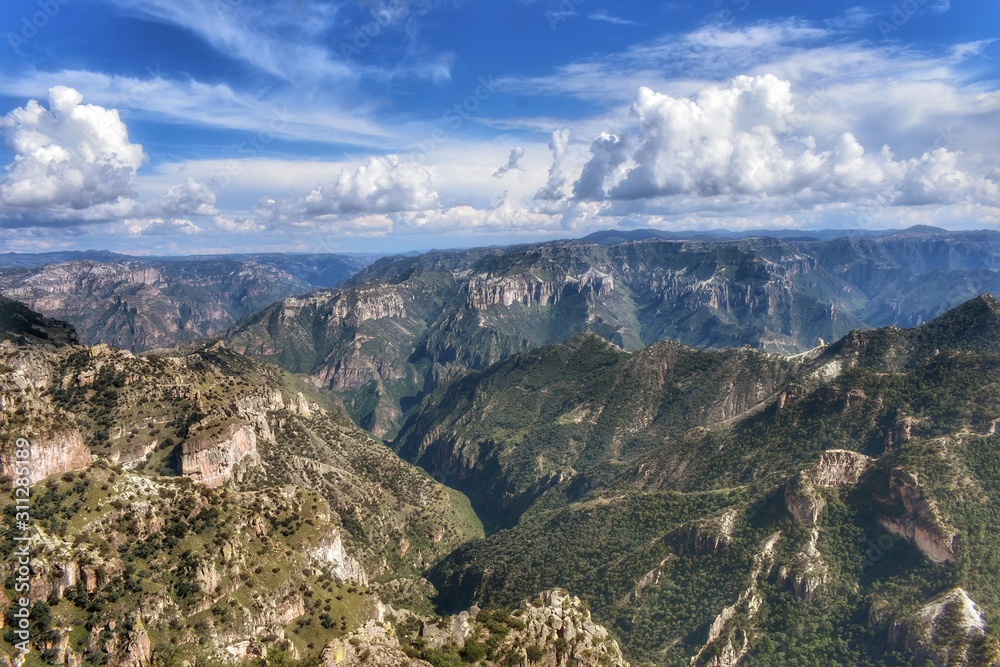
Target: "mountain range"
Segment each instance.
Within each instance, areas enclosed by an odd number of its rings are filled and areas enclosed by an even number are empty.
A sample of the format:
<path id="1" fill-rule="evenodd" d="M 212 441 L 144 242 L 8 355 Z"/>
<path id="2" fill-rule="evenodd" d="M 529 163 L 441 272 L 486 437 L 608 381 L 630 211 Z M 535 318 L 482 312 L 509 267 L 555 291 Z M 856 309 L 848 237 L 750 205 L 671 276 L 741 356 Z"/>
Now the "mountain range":
<path id="1" fill-rule="evenodd" d="M 540 657 L 569 651 L 589 665 L 624 665 L 619 648 L 579 599 L 561 590 L 540 591 L 544 602 L 509 610 L 472 608 L 454 619 L 433 615 L 432 589 L 421 573 L 459 545 L 482 536 L 482 528 L 467 499 L 401 459 L 348 421 L 335 398 L 318 392 L 281 369 L 236 354 L 217 341 L 139 355 L 104 345 L 84 346 L 64 323 L 49 320 L 5 299 L 0 304 L 4 336 L 0 344 L 0 420 L 5 436 L 0 452 L 0 471 L 8 484 L 15 474 L 14 436 L 29 439 L 32 491 L 30 544 L 31 664 L 81 665 L 217 664 L 239 662 L 405 666 L 422 667 L 465 656 L 492 656 L 497 664 L 512 660 L 527 647 Z M 19 595 L 4 569 L 3 663 L 12 665 L 17 623 L 12 603 Z M 9 529 L 0 545 L 5 568 L 13 562 L 15 505 L 7 498 L 1 503 Z M 557 641 L 554 625 L 578 629 L 579 638 L 569 644 Z"/>
<path id="2" fill-rule="evenodd" d="M 268 254 L 169 258 L 140 258 L 93 251 L 89 253 L 50 253 L 39 255 L 0 255 L 0 292 L 40 312 L 73 323 L 86 343 L 108 343 L 121 348 L 136 351 L 170 346 L 220 334 L 241 319 L 285 297 L 339 284 L 372 259 L 366 256 Z"/>
<path id="3" fill-rule="evenodd" d="M 647 239 L 609 244 L 583 240 L 499 248 L 433 252 L 415 257 L 390 257 L 374 262 L 336 289 L 287 298 L 244 320 L 225 335 L 232 348 L 310 376 L 316 385 L 340 392 L 354 421 L 379 436 L 392 437 L 421 399 L 447 378 L 476 370 L 539 346 L 565 342 L 587 330 L 631 352 L 661 340 L 673 340 L 702 350 L 747 346 L 776 353 L 796 354 L 859 329 L 888 326 L 915 326 L 981 293 L 1000 291 L 1000 233 L 917 230 L 873 238 L 841 237 L 825 240 L 785 240 L 773 238 L 703 241 Z"/>
<path id="4" fill-rule="evenodd" d="M 379 259 L 333 287 L 280 296 L 275 275 L 307 287 L 308 265 L 283 257 L 170 261 L 109 258 L 27 268 L 36 282 L 87 266 L 70 302 L 79 319 L 126 291 L 128 271 L 161 271 L 138 292 L 158 307 L 206 298 L 236 304 L 223 284 L 258 285 L 266 305 L 214 339 L 170 330 L 155 316 L 133 330 L 114 317 L 78 336 L 72 324 L 0 297 L 0 475 L 12 477 L 16 437 L 32 441 L 32 664 L 128 666 L 237 663 L 377 667 L 856 665 L 1000 665 L 1000 500 L 1000 303 L 995 300 L 1000 234 L 919 228 L 900 233 L 809 238 L 664 239 L 645 233 L 499 248 L 447 251 Z M 13 530 L 2 539 L 3 652 L 13 657 Z M 218 309 L 198 321 L 218 332 L 237 314 Z M 97 341 L 144 330 L 128 347 Z M 14 526 L 14 502 L 6 495 L 0 502 L 7 526 Z"/>

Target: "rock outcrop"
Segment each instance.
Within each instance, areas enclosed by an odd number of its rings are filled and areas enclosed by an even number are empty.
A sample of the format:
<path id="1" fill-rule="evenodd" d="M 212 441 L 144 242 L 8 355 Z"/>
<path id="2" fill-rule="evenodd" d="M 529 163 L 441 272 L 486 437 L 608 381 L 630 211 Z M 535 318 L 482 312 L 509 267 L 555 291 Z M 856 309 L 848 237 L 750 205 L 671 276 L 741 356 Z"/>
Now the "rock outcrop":
<path id="1" fill-rule="evenodd" d="M 791 564 L 782 566 L 778 574 L 776 585 L 780 588 L 787 588 L 798 598 L 806 602 L 813 602 L 820 587 L 828 580 L 828 569 L 818 548 L 819 530 L 814 527 L 810 534 L 810 539 L 802 550 L 795 557 Z"/>
<path id="2" fill-rule="evenodd" d="M 71 429 L 48 435 L 39 435 L 28 438 L 30 455 L 27 466 L 28 476 L 33 484 L 51 475 L 85 469 L 91 465 L 92 461 L 91 451 L 84 443 L 82 435 L 78 429 Z M 0 453 L 0 474 L 14 478 L 16 464 L 15 449 L 12 447 Z"/>
<path id="3" fill-rule="evenodd" d="M 890 492 L 893 498 L 899 500 L 905 509 L 905 513 L 900 517 L 879 516 L 877 522 L 888 531 L 913 543 L 923 554 L 936 563 L 951 563 L 956 561 L 955 541 L 958 531 L 949 525 L 935 502 L 931 499 L 927 498 L 919 482 L 917 475 L 898 467 L 892 470 L 890 476 Z"/>
<path id="4" fill-rule="evenodd" d="M 780 533 L 775 533 L 767 538 L 762 545 L 761 551 L 755 555 L 749 578 L 749 585 L 740 595 L 735 603 L 725 608 L 720 612 L 711 625 L 706 643 L 690 661 L 691 667 L 734 667 L 739 664 L 751 649 L 752 641 L 751 626 L 763 603 L 759 590 L 760 580 L 768 575 L 773 565 L 775 548 L 781 538 Z"/>
<path id="5" fill-rule="evenodd" d="M 524 629 L 512 631 L 501 644 L 500 653 L 521 659 L 524 664 L 533 664 L 543 667 L 629 667 L 617 643 L 606 629 L 592 620 L 590 612 L 578 598 L 561 589 L 553 589 L 544 593 L 534 602 L 524 603 L 512 616 L 524 624 Z M 535 647 L 533 654 L 540 657 L 528 662 L 528 649 Z"/>
<path id="6" fill-rule="evenodd" d="M 892 623 L 889 630 L 889 643 L 904 647 L 918 661 L 929 660 L 936 665 L 982 667 L 997 664 L 994 642 L 987 641 L 987 626 L 981 611 L 963 588 L 955 588 L 937 597 L 926 604 L 909 619 Z"/>
<path id="7" fill-rule="evenodd" d="M 321 667 L 431 667 L 430 663 L 409 657 L 402 649 L 394 628 L 390 623 L 373 620 L 341 639 L 336 639 L 325 648 L 320 657 Z"/>
<path id="8" fill-rule="evenodd" d="M 838 488 L 856 485 L 865 473 L 871 469 L 874 463 L 870 457 L 848 450 L 829 450 L 823 453 L 819 461 L 790 480 L 786 487 L 785 495 L 786 509 L 802 524 L 812 528 L 816 525 L 826 502 L 818 488 Z"/>
<path id="9" fill-rule="evenodd" d="M 221 433 L 215 434 L 210 433 L 196 435 L 183 443 L 181 458 L 181 473 L 208 487 L 219 487 L 234 479 L 241 479 L 249 467 L 259 465 L 259 455 L 257 449 L 257 436 L 254 430 L 249 424 L 235 423 L 221 429 Z"/>
<path id="10" fill-rule="evenodd" d="M 362 565 L 355 559 L 348 555 L 344 547 L 341 535 L 338 530 L 334 530 L 322 543 L 312 550 L 310 555 L 319 568 L 328 569 L 331 575 L 343 581 L 364 585 L 368 585 L 368 577 Z"/>
<path id="11" fill-rule="evenodd" d="M 717 517 L 713 517 L 685 524 L 675 531 L 674 535 L 678 542 L 678 549 L 681 556 L 685 553 L 703 554 L 731 545 L 737 515 L 735 511 L 729 511 Z"/>

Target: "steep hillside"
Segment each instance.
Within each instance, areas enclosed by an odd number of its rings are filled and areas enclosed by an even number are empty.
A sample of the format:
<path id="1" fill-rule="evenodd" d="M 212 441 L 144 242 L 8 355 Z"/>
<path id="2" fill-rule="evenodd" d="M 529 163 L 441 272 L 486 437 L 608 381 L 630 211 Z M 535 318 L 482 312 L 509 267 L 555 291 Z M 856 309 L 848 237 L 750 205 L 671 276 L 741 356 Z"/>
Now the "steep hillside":
<path id="1" fill-rule="evenodd" d="M 707 353 L 662 343 L 629 355 L 589 337 L 528 353 L 440 387 L 405 426 L 395 446 L 451 485 L 469 490 L 486 523 L 498 532 L 455 551 L 431 575 L 446 605 L 512 604 L 538 590 L 565 586 L 589 603 L 597 620 L 616 630 L 633 665 L 835 664 L 866 665 L 989 665 L 1000 660 L 995 630 L 1000 619 L 1000 561 L 994 536 L 1000 528 L 995 455 L 1000 419 L 1000 303 L 985 294 L 919 328 L 859 332 L 821 350 L 784 361 L 750 349 Z"/>
<path id="2" fill-rule="evenodd" d="M 443 380 L 540 346 L 564 342 L 587 330 L 633 352 L 663 339 L 701 349 L 723 349 L 745 345 L 775 353 L 801 352 L 861 328 L 917 325 L 980 293 L 1000 290 L 1000 233 L 917 230 L 883 237 L 818 240 L 759 238 L 707 241 L 649 239 L 611 243 L 575 241 L 386 258 L 358 273 L 339 289 L 286 300 L 250 317 L 226 336 L 233 348 L 310 375 L 318 385 L 343 392 L 351 417 L 377 435 L 393 437 L 410 411 Z"/>
<path id="3" fill-rule="evenodd" d="M 617 466 L 687 435 L 693 428 L 735 420 L 773 401 L 797 368 L 793 362 L 746 348 L 708 354 L 674 343 L 659 342 L 636 354 L 626 353 L 593 334 L 584 334 L 563 345 L 539 348 L 450 383 L 424 401 L 416 414 L 405 424 L 394 446 L 399 453 L 470 496 L 480 515 L 491 525 L 509 526 L 517 522 L 520 513 L 549 488 L 561 485 L 569 492 L 581 494 L 595 484 L 607 481 Z M 689 478 L 706 463 L 703 452 L 690 449 L 680 466 Z"/>
<path id="4" fill-rule="evenodd" d="M 85 343 L 104 343 L 135 351 L 167 347 L 222 333 L 237 321 L 285 297 L 339 284 L 366 263 L 364 259 L 331 255 L 254 255 L 150 259 L 96 254 L 91 258 L 39 265 L 29 263 L 30 256 L 5 256 L 14 267 L 0 268 L 0 293 L 46 315 L 68 321 L 78 328 Z"/>
<path id="5" fill-rule="evenodd" d="M 0 342 L 0 472 L 8 485 L 15 475 L 17 438 L 30 440 L 29 476 L 32 484 L 30 536 L 33 646 L 47 663 L 63 665 L 102 662 L 119 665 L 148 665 L 153 656 L 172 665 L 184 659 L 240 659 L 266 654 L 318 658 L 327 645 L 373 623 L 404 622 L 386 604 L 430 611 L 420 574 L 430 563 L 483 532 L 466 499 L 402 460 L 351 423 L 337 403 L 278 368 L 245 358 L 214 341 L 138 356 L 106 346 L 88 347 L 76 341 L 71 328 L 6 300 L 0 304 L 0 322 L 12 327 Z M 14 584 L 14 506 L 10 493 L 1 502 L 5 519 L 2 606 L 13 614 Z M 6 632 L 4 650 L 11 654 L 14 635 Z"/>

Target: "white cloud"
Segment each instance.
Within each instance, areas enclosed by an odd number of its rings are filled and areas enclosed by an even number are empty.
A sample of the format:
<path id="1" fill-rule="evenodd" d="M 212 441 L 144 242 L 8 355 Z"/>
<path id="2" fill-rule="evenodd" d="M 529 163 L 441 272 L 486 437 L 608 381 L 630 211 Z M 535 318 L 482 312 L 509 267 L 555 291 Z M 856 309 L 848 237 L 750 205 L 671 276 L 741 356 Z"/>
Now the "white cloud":
<path id="1" fill-rule="evenodd" d="M 149 78 L 137 78 L 80 70 L 66 70 L 43 72 L 29 70 L 19 74 L 0 78 L 0 93 L 15 97 L 37 97 L 53 86 L 66 85 L 81 91 L 90 102 L 119 109 L 122 115 L 141 114 L 159 121 L 187 125 L 194 123 L 202 126 L 245 131 L 247 135 L 228 147 L 233 156 L 241 158 L 266 152 L 276 138 L 360 145 L 372 148 L 385 148 L 396 143 L 390 138 L 394 132 L 369 120 L 369 109 L 361 104 L 350 111 L 343 111 L 327 100 L 309 102 L 280 89 L 270 97 L 253 95 L 238 91 L 225 84 L 211 84 L 192 79 L 175 81 L 153 70 Z"/>
<path id="2" fill-rule="evenodd" d="M 305 79 L 350 78 L 356 74 L 351 67 L 335 58 L 317 39 L 336 19 L 336 6 L 307 0 L 279 0 L 278 5 L 250 0 L 235 2 L 203 2 L 199 0 L 108 0 L 123 10 L 134 15 L 175 25 L 196 34 L 221 53 L 284 80 L 293 81 Z"/>
<path id="3" fill-rule="evenodd" d="M 605 11 L 598 11 L 588 15 L 588 19 L 595 21 L 609 23 L 615 25 L 631 26 L 638 25 L 637 22 L 612 15 Z"/>
<path id="4" fill-rule="evenodd" d="M 791 85 L 771 75 L 735 77 L 727 87 L 709 86 L 693 97 L 677 97 L 641 88 L 630 110 L 635 124 L 618 135 L 601 135 L 591 145 L 591 157 L 574 186 L 574 194 L 580 200 L 655 201 L 659 207 L 674 210 L 691 204 L 683 199 L 694 200 L 709 208 L 745 206 L 749 200 L 767 201 L 773 209 L 780 206 L 804 209 L 837 201 L 863 205 L 1000 204 L 1000 190 L 994 181 L 962 169 L 957 153 L 941 147 L 907 160 L 897 160 L 887 145 L 873 153 L 867 151 L 851 132 L 843 132 L 831 147 L 819 148 L 816 138 L 802 131 L 794 106 Z M 639 207 L 648 212 L 648 203 Z"/>
<path id="5" fill-rule="evenodd" d="M 216 227 L 225 232 L 237 232 L 241 233 L 250 232 L 259 232 L 263 231 L 267 228 L 261 223 L 246 217 L 239 216 L 233 217 L 221 215 L 214 217 L 213 221 Z"/>
<path id="6" fill-rule="evenodd" d="M 549 147 L 553 154 L 553 162 L 549 172 L 547 184 L 536 192 L 535 198 L 541 200 L 557 201 L 565 197 L 564 187 L 567 182 L 568 178 L 565 172 L 565 163 L 571 132 L 570 128 L 561 128 L 553 132 Z"/>
<path id="7" fill-rule="evenodd" d="M 507 163 L 500 167 L 493 175 L 496 178 L 501 178 L 507 173 L 511 171 L 521 171 L 523 168 L 520 163 L 525 154 L 524 149 L 520 146 L 515 146 L 511 151 Z"/>
<path id="8" fill-rule="evenodd" d="M 155 216 L 182 216 L 186 215 L 201 216 L 210 216 L 218 213 L 215 207 L 216 199 L 216 193 L 211 187 L 188 177 L 185 183 L 170 186 L 165 194 L 146 208 L 147 214 Z"/>
<path id="9" fill-rule="evenodd" d="M 950 0 L 934 0 L 929 7 L 932 14 L 940 15 L 946 13 L 951 9 Z"/>
<path id="10" fill-rule="evenodd" d="M 204 230 L 190 220 L 181 218 L 140 218 L 138 219 L 128 219 L 124 221 L 125 228 L 133 235 L 154 236 L 181 234 L 199 234 Z"/>
<path id="11" fill-rule="evenodd" d="M 30 221 L 48 217 L 55 222 L 66 220 L 97 220 L 110 216 L 127 214 L 133 205 L 133 181 L 137 170 L 145 158 L 141 145 L 130 143 L 127 129 L 116 111 L 83 102 L 82 96 L 72 88 L 58 86 L 49 90 L 48 110 L 35 100 L 10 112 L 0 120 L 0 127 L 6 146 L 14 155 L 14 161 L 6 166 L 6 176 L 0 184 L 0 213 L 9 223 Z"/>
<path id="12" fill-rule="evenodd" d="M 425 210 L 438 207 L 438 195 L 432 186 L 430 173 L 423 167 L 415 163 L 403 162 L 395 155 L 384 157 L 372 157 L 368 162 L 353 169 L 344 169 L 335 182 L 321 184 L 302 200 L 301 205 L 307 215 L 382 213 Z"/>

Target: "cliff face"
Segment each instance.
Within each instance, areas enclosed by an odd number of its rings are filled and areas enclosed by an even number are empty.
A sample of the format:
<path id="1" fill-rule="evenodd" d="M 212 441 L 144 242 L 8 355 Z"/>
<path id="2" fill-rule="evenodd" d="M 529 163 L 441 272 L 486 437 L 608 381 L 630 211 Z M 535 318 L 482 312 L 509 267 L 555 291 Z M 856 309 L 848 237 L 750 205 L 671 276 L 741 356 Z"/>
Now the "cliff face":
<path id="1" fill-rule="evenodd" d="M 926 498 L 916 475 L 900 467 L 891 470 L 890 483 L 891 496 L 902 503 L 906 513 L 899 517 L 878 517 L 879 524 L 890 532 L 911 542 L 928 558 L 937 563 L 953 563 L 956 559 L 954 542 L 958 531 L 948 525 L 934 501 Z"/>
<path id="2" fill-rule="evenodd" d="M 538 346 L 561 343 L 587 329 L 632 352 L 658 340 L 675 340 L 694 347 L 718 349 L 744 345 L 784 354 L 811 350 L 819 340 L 835 340 L 853 330 L 877 326 L 918 324 L 976 294 L 1000 289 L 996 269 L 1000 264 L 1000 237 L 950 235 L 948 259 L 937 257 L 941 240 L 915 235 L 855 242 L 760 239 L 708 242 L 650 240 L 603 245 L 584 241 L 557 242 L 509 248 L 430 253 L 420 256 L 382 259 L 348 280 L 341 290 L 287 299 L 259 316 L 251 317 L 228 334 L 236 348 L 311 375 L 320 384 L 353 394 L 347 406 L 356 422 L 380 435 L 394 436 L 414 400 L 437 385 L 441 375 L 477 370 Z M 939 272 L 942 265 L 965 280 L 961 295 L 942 285 L 928 286 L 924 274 Z M 881 270 L 869 274 L 855 269 L 876 257 Z"/>
<path id="3" fill-rule="evenodd" d="M 211 434 L 199 435 L 184 442 L 182 449 L 180 469 L 181 473 L 208 487 L 219 487 L 233 479 L 241 480 L 250 467 L 259 466 L 260 458 L 257 449 L 257 437 L 254 429 L 247 424 L 237 424 L 230 425 L 214 438 Z"/>
<path id="4" fill-rule="evenodd" d="M 865 455 L 846 450 L 830 450 L 823 453 L 819 461 L 790 480 L 785 489 L 785 502 L 787 511 L 803 524 L 809 527 L 816 526 L 826 502 L 818 488 L 839 488 L 857 485 L 865 473 L 873 468 L 873 460 Z"/>
<path id="5" fill-rule="evenodd" d="M 29 478 L 33 484 L 51 475 L 84 469 L 90 466 L 92 461 L 90 449 L 84 444 L 82 435 L 79 430 L 70 430 L 57 433 L 50 436 L 36 436 L 31 438 L 29 448 L 30 456 L 27 466 Z M 0 473 L 11 478 L 18 477 L 15 473 L 16 462 L 14 449 L 8 449 L 0 453 Z"/>
<path id="6" fill-rule="evenodd" d="M 332 576 L 344 581 L 353 582 L 364 586 L 368 586 L 368 577 L 362 565 L 355 559 L 347 554 L 339 531 L 332 531 L 310 554 L 314 561 L 320 568 L 329 570 Z"/>
<path id="7" fill-rule="evenodd" d="M 995 642 L 986 637 L 987 625 L 979 608 L 964 589 L 956 588 L 948 591 L 928 602 L 907 620 L 894 622 L 889 631 L 889 641 L 903 647 L 917 660 L 926 660 L 940 666 L 993 665 L 1000 663 L 1000 653 Z"/>
<path id="8" fill-rule="evenodd" d="M 63 262 L 25 268 L 0 268 L 0 292 L 27 305 L 38 312 L 69 321 L 77 327 L 86 342 L 105 343 L 132 350 L 162 348 L 221 333 L 244 317 L 285 297 L 336 284 L 350 276 L 363 262 L 333 255 L 285 257 L 275 255 L 217 258 L 180 258 L 176 260 L 154 260 L 118 257 L 104 261 L 90 260 Z"/>

